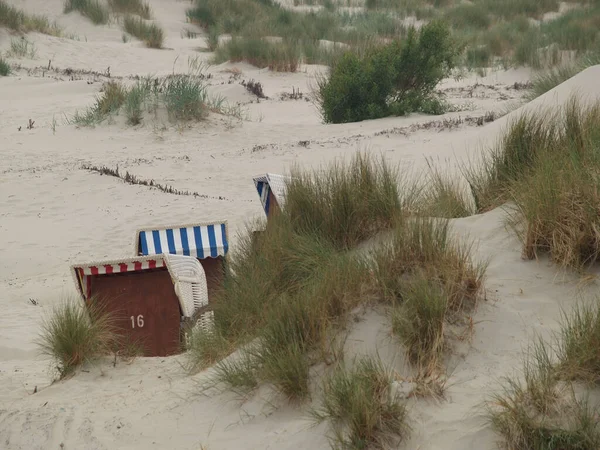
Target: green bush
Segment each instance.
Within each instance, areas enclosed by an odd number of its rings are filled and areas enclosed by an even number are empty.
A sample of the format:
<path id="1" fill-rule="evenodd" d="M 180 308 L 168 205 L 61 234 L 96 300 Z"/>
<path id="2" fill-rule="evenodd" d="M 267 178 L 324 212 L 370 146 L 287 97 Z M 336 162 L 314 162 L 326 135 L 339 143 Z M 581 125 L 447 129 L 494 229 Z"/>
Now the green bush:
<path id="1" fill-rule="evenodd" d="M 330 123 L 345 123 L 378 118 L 391 115 L 401 115 L 425 109 L 432 109 L 436 112 L 441 112 L 440 103 L 431 103 L 435 87 L 454 67 L 457 49 L 450 37 L 449 28 L 440 22 L 432 22 L 417 31 L 413 28 L 409 30 L 405 39 L 401 41 L 397 40 L 387 45 L 368 49 L 363 57 L 348 51 L 333 65 L 329 79 L 319 79 L 318 96 L 324 121 Z"/>

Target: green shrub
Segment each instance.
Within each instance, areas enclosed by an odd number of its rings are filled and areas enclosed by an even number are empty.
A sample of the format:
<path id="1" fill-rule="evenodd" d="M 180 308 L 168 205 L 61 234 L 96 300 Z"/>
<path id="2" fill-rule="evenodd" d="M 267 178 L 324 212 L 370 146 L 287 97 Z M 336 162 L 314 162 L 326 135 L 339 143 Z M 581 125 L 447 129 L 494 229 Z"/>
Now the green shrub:
<path id="1" fill-rule="evenodd" d="M 153 23 L 148 24 L 146 21 L 139 17 L 128 16 L 124 17 L 123 30 L 145 43 L 147 47 L 160 49 L 163 45 L 164 37 L 164 32 L 157 24 Z"/>
<path id="2" fill-rule="evenodd" d="M 65 0 L 64 12 L 68 13 L 74 10 L 91 20 L 95 24 L 106 24 L 109 20 L 109 10 L 98 0 Z"/>
<path id="3" fill-rule="evenodd" d="M 372 48 L 363 58 L 349 52 L 333 65 L 329 79 L 319 80 L 318 97 L 324 121 L 330 123 L 341 123 L 372 119 L 394 114 L 399 115 L 420 110 L 432 96 L 436 86 L 450 71 L 454 66 L 457 50 L 450 38 L 449 31 L 446 26 L 438 22 L 432 22 L 417 31 L 413 28 L 408 31 L 407 36 L 403 41 L 396 41 L 385 46 Z"/>
<path id="4" fill-rule="evenodd" d="M 74 300 L 68 300 L 55 307 L 50 315 L 44 319 L 40 336 L 37 342 L 43 354 L 52 357 L 57 366 L 61 378 L 70 374 L 83 363 L 113 351 L 119 339 L 114 317 L 97 305 L 92 301 L 87 308 Z"/>

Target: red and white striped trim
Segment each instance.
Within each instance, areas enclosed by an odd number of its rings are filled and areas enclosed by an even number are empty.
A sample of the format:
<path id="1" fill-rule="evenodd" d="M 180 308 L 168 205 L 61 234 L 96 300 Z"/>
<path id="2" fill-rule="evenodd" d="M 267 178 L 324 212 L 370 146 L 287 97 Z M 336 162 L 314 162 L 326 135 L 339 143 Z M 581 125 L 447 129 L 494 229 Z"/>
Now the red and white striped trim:
<path id="1" fill-rule="evenodd" d="M 161 258 L 159 259 L 154 259 L 130 262 L 126 262 L 114 264 L 87 266 L 78 267 L 83 275 L 98 275 L 130 272 L 139 271 L 163 267 L 165 267 L 165 260 Z"/>

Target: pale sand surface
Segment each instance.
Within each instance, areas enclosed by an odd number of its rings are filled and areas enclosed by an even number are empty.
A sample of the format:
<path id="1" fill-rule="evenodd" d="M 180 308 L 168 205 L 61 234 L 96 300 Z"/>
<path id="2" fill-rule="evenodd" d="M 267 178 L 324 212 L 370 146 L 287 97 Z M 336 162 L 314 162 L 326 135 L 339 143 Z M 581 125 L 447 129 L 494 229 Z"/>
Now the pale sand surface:
<path id="1" fill-rule="evenodd" d="M 211 93 L 224 95 L 230 103 L 242 102 L 247 112 L 245 121 L 214 115 L 204 122 L 185 129 L 153 122 L 137 128 L 126 127 L 120 117 L 114 123 L 79 129 L 63 120 L 91 105 L 105 77 L 91 74 L 66 75 L 57 70 L 43 71 L 46 66 L 104 72 L 108 66 L 113 78 L 188 72 L 188 58 L 208 59 L 209 55 L 196 50 L 205 46 L 203 38 L 183 39 L 180 34 L 184 28 L 195 28 L 184 21 L 189 2 L 151 0 L 156 19 L 167 32 L 166 50 L 148 50 L 135 40 L 123 44 L 117 24 L 97 28 L 77 14 L 62 15 L 62 1 L 12 1 L 29 12 L 45 13 L 81 40 L 29 34 L 37 49 L 36 59 L 8 60 L 23 65 L 12 77 L 0 78 L 0 407 L 0 449 L 74 449 L 199 449 L 202 443 L 212 449 L 328 449 L 326 424 L 313 427 L 307 416 L 308 406 L 290 406 L 264 388 L 244 402 L 231 393 L 201 395 L 197 385 L 208 376 L 208 371 L 189 377 L 181 367 L 182 356 L 166 358 L 139 358 L 130 364 L 105 362 L 66 381 L 51 384 L 50 363 L 38 356 L 34 343 L 41 319 L 62 296 L 75 293 L 69 264 L 132 255 L 134 231 L 140 226 L 227 219 L 233 235 L 249 220 L 263 214 L 251 177 L 264 172 L 286 172 L 293 163 L 312 168 L 360 149 L 384 155 L 391 162 L 422 169 L 428 156 L 456 172 L 456 159 L 472 158 L 480 152 L 479 142 L 492 143 L 513 113 L 482 127 L 465 124 L 455 128 L 415 130 L 418 124 L 452 118 L 483 115 L 489 111 L 504 111 L 518 101 L 523 92 L 512 88 L 515 82 L 528 81 L 528 71 L 503 71 L 457 81 L 448 80 L 441 86 L 452 102 L 470 109 L 441 117 L 415 116 L 341 125 L 323 125 L 313 104 L 302 100 L 280 100 L 280 95 L 298 88 L 307 95 L 315 73 L 323 68 L 310 66 L 295 74 L 278 74 L 237 63 L 211 67 Z M 413 435 L 402 449 L 477 450 L 494 448 L 496 437 L 483 422 L 480 405 L 500 377 L 518 368 L 521 352 L 535 332 L 545 334 L 556 328 L 561 308 L 573 304 L 578 286 L 577 279 L 559 273 L 545 261 L 521 261 L 519 242 L 503 228 L 503 210 L 453 221 L 457 230 L 478 241 L 477 256 L 490 261 L 486 284 L 488 294 L 477 310 L 472 345 L 460 346 L 448 361 L 450 376 L 447 401 L 410 400 Z M 377 311 L 362 311 L 346 345 L 349 355 L 379 350 L 402 370 L 402 356 L 390 340 L 386 319 Z M 600 95 L 600 66 L 590 68 L 524 109 L 561 105 L 576 90 L 588 100 Z M 81 170 L 82 164 L 106 165 L 185 190 L 196 191 L 211 198 L 172 195 Z M 260 80 L 269 99 L 252 104 L 253 97 L 238 82 L 242 80 Z M 0 51 L 10 47 L 10 35 L 0 29 Z M 241 78 L 229 84 L 233 66 L 242 71 Z M 36 121 L 34 129 L 26 130 L 28 118 Z"/>

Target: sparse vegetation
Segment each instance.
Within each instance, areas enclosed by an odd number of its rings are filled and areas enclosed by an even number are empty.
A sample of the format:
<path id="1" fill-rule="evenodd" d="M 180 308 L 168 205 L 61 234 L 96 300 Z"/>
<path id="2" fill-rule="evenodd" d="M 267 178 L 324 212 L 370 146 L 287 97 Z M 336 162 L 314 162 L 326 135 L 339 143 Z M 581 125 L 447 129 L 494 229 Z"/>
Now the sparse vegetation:
<path id="1" fill-rule="evenodd" d="M 6 27 L 11 30 L 18 32 L 25 32 L 35 31 L 46 34 L 57 36 L 61 35 L 61 29 L 55 24 L 50 24 L 50 23 L 47 17 L 39 15 L 30 15 L 10 5 L 4 0 L 0 0 L 0 27 Z"/>
<path id="2" fill-rule="evenodd" d="M 132 14 L 137 15 L 144 19 L 148 20 L 152 18 L 152 13 L 149 4 L 140 0 L 108 0 L 108 4 L 112 11 L 116 13 L 127 14 Z"/>
<path id="3" fill-rule="evenodd" d="M 140 125 L 149 114 L 153 114 L 157 119 L 163 117 L 174 122 L 202 120 L 211 112 L 240 117 L 240 112 L 235 108 L 229 107 L 222 98 L 210 98 L 206 92 L 204 75 L 199 71 L 197 75 L 171 75 L 164 78 L 146 78 L 139 80 L 136 84 L 129 88 L 118 82 L 111 82 L 105 83 L 101 90 L 101 94 L 97 97 L 94 105 L 82 113 L 77 112 L 70 122 L 80 126 L 93 126 L 113 117 L 124 109 L 127 124 L 132 125 Z"/>
<path id="4" fill-rule="evenodd" d="M 329 420 L 333 428 L 332 441 L 337 444 L 334 448 L 354 449 L 377 448 L 385 448 L 389 445 L 396 445 L 405 437 L 409 430 L 406 407 L 392 387 L 394 380 L 393 374 L 377 359 L 365 357 L 353 362 L 352 368 L 340 364 L 324 382 L 322 406 L 313 413 L 318 421 Z"/>
<path id="5" fill-rule="evenodd" d="M 600 412 L 599 405 L 592 404 L 586 394 L 577 393 L 570 380 L 584 380 L 593 383 L 600 379 L 600 375 L 596 347 L 599 321 L 598 304 L 577 306 L 572 315 L 565 315 L 555 347 L 538 339 L 525 356 L 522 376 L 506 378 L 502 392 L 494 395 L 489 403 L 489 420 L 498 433 L 502 435 L 508 448 L 522 450 L 535 448 L 569 450 L 591 450 L 600 447 L 600 429 L 597 418 Z M 553 349 L 557 352 L 558 361 L 552 359 Z"/>
<path id="6" fill-rule="evenodd" d="M 7 56 L 22 58 L 34 59 L 36 55 L 37 51 L 34 44 L 23 36 L 19 38 L 12 38 L 11 41 L 10 49 L 7 53 Z"/>
<path id="7" fill-rule="evenodd" d="M 44 319 L 38 343 L 42 353 L 52 358 L 61 378 L 71 374 L 78 367 L 103 355 L 112 353 L 119 340 L 119 335 L 115 326 L 115 319 L 92 300 L 86 307 L 72 299 L 68 299 L 55 307 L 50 315 Z"/>
<path id="8" fill-rule="evenodd" d="M 366 0 L 366 11 L 354 12 L 338 9 L 336 4 L 329 1 L 317 2 L 294 2 L 300 4 L 323 4 L 323 8 L 306 13 L 281 7 L 278 2 L 257 0 L 220 1 L 214 0 L 196 0 L 194 6 L 188 12 L 188 19 L 206 29 L 209 35 L 228 34 L 240 40 L 254 39 L 258 42 L 266 38 L 282 37 L 285 45 L 293 49 L 276 56 L 286 59 L 291 51 L 306 63 L 334 65 L 341 54 L 340 47 L 360 54 L 391 39 L 402 40 L 406 37 L 407 28 L 403 20 L 410 15 L 426 22 L 442 20 L 450 25 L 452 38 L 459 43 L 463 61 L 471 68 L 524 65 L 540 68 L 566 63 L 570 57 L 565 51 L 573 50 L 583 52 L 596 48 L 599 41 L 597 25 L 600 20 L 600 9 L 597 5 L 586 2 L 556 18 L 546 19 L 543 14 L 558 11 L 558 2 L 554 0 L 516 2 L 512 1 L 474 0 L 468 3 L 452 1 L 437 2 L 396 2 L 385 0 Z M 334 41 L 337 47 L 334 51 L 321 47 L 319 40 Z M 220 60 L 228 56 L 229 50 L 223 50 L 219 56 Z M 246 47 L 249 57 L 256 56 Z"/>
<path id="9" fill-rule="evenodd" d="M 124 31 L 144 42 L 147 47 L 159 49 L 162 48 L 164 40 L 164 32 L 156 23 L 148 23 L 141 18 L 129 15 L 124 18 L 124 26 L 123 24 Z"/>
<path id="10" fill-rule="evenodd" d="M 96 25 L 108 23 L 110 16 L 109 12 L 106 6 L 98 0 L 65 0 L 64 12 L 69 13 L 72 11 L 76 11 L 91 20 Z"/>

